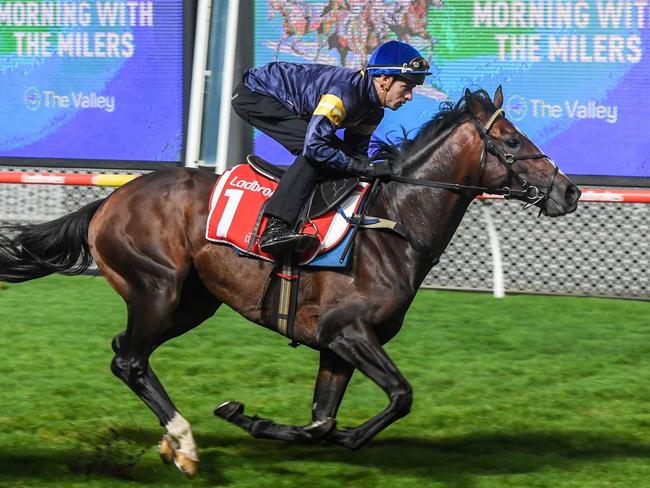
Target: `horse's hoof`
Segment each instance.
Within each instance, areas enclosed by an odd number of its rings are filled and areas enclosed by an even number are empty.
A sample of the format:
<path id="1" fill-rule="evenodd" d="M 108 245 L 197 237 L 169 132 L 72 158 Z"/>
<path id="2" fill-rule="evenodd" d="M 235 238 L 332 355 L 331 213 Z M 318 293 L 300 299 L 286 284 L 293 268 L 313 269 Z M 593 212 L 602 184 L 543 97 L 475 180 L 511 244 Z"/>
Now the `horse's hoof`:
<path id="1" fill-rule="evenodd" d="M 214 411 L 214 415 L 222 418 L 229 421 L 231 420 L 233 416 L 242 414 L 244 410 L 244 406 L 242 403 L 234 401 L 228 401 L 218 406 Z"/>
<path id="2" fill-rule="evenodd" d="M 352 450 L 356 450 L 363 446 L 366 442 L 361 442 L 361 440 L 355 429 L 339 430 L 333 429 L 326 437 L 327 442 L 342 446 Z"/>
<path id="3" fill-rule="evenodd" d="M 173 461 L 176 467 L 184 474 L 191 479 L 195 477 L 198 471 L 199 462 L 198 459 L 193 459 L 180 451 L 176 449 Z"/>
<path id="4" fill-rule="evenodd" d="M 162 461 L 166 464 L 171 464 L 174 460 L 174 454 L 176 450 L 174 446 L 174 441 L 166 434 L 162 436 L 162 437 L 160 442 L 158 446 L 160 456 Z"/>
<path id="5" fill-rule="evenodd" d="M 323 439 L 326 435 L 334 429 L 336 425 L 336 420 L 328 416 L 327 418 L 315 421 L 311 424 L 303 428 L 311 437 L 315 441 Z"/>

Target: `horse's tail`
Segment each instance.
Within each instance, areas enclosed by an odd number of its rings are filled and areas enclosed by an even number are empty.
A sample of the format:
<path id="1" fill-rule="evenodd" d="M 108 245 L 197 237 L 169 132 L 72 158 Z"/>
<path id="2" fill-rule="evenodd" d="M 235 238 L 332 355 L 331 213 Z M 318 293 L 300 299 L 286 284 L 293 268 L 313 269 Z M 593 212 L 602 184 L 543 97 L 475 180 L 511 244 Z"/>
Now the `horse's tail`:
<path id="1" fill-rule="evenodd" d="M 89 204 L 74 212 L 52 221 L 34 225 L 8 225 L 0 228 L 0 281 L 17 283 L 57 273 L 72 275 L 80 274 L 90 266 L 93 260 L 88 243 L 88 230 L 91 219 L 104 200 L 102 199 Z"/>

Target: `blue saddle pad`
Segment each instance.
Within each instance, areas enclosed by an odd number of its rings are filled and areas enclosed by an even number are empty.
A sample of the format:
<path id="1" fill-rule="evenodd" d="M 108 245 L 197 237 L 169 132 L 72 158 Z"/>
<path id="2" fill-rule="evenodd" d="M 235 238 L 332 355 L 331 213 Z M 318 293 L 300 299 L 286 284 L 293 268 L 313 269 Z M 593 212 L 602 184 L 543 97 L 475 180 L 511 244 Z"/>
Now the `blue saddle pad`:
<path id="1" fill-rule="evenodd" d="M 346 245 L 352 236 L 352 231 L 353 227 L 350 227 L 341 241 L 333 248 L 326 253 L 318 256 L 304 266 L 306 267 L 313 268 L 342 268 L 347 267 L 352 252 L 349 252 L 343 261 L 341 263 L 341 258 Z"/>

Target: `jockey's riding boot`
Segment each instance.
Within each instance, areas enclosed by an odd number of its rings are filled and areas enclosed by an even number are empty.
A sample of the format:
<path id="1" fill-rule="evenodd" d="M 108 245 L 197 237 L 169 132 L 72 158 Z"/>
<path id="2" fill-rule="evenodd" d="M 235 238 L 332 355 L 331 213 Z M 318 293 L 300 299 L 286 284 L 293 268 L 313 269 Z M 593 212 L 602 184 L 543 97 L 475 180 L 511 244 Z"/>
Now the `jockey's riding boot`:
<path id="1" fill-rule="evenodd" d="M 268 216 L 267 226 L 260 239 L 260 249 L 264 252 L 270 254 L 275 257 L 281 256 L 289 250 L 294 249 L 298 251 L 304 251 L 311 245 L 316 244 L 315 236 L 301 234 L 294 231 L 286 221 L 280 218 L 273 216 Z"/>
<path id="2" fill-rule="evenodd" d="M 283 252 L 292 247 L 291 241 L 300 236 L 293 231 L 285 220 L 274 216 L 269 216 L 266 228 L 260 239 L 260 249 L 265 252 L 275 256 L 282 254 Z"/>

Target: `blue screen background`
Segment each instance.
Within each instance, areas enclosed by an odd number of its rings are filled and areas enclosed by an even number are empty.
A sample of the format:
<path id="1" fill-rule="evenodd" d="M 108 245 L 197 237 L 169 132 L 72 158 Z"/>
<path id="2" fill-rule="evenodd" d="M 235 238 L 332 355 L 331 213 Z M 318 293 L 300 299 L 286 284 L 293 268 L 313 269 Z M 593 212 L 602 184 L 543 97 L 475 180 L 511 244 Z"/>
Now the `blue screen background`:
<path id="1" fill-rule="evenodd" d="M 153 2 L 153 25 L 100 27 L 95 16 L 91 25 L 66 27 L 58 26 L 24 27 L 0 25 L 0 78 L 0 157 L 79 159 L 168 162 L 181 161 L 183 142 L 183 0 L 159 0 Z M 99 32 L 132 33 L 134 50 L 132 57 L 95 57 L 45 56 L 19 56 L 13 32 L 30 31 L 50 31 L 53 37 L 60 33 L 76 32 L 93 34 Z M 47 91 L 70 97 L 80 93 L 115 98 L 114 111 L 95 108 L 45 106 Z"/>

